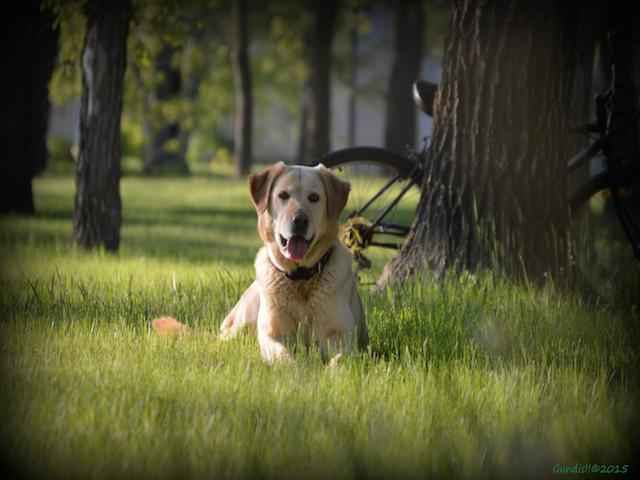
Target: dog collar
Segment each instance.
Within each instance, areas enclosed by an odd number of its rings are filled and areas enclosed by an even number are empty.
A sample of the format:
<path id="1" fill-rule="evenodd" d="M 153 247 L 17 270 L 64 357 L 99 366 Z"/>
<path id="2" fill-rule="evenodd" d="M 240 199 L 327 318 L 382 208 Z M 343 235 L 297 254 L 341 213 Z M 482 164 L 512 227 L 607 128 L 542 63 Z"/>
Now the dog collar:
<path id="1" fill-rule="evenodd" d="M 319 261 L 311 267 L 298 267 L 291 271 L 282 270 L 275 265 L 273 261 L 270 260 L 274 268 L 285 275 L 289 279 L 293 281 L 308 280 L 315 276 L 317 274 L 321 273 L 329 261 L 333 252 L 333 247 L 328 249 Z"/>

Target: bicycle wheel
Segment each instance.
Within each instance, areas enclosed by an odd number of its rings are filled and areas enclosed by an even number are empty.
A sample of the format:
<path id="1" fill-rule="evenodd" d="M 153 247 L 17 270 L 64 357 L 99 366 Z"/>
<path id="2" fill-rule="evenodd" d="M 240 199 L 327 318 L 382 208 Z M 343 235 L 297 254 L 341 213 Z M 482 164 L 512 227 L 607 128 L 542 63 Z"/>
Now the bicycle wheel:
<path id="1" fill-rule="evenodd" d="M 416 175 L 422 173 L 417 161 L 406 156 L 400 155 L 380 147 L 362 146 L 342 149 L 331 152 L 323 157 L 319 162 L 329 168 L 334 168 L 351 164 L 366 163 L 377 165 L 391 169 L 402 178 L 409 178 L 413 176 L 418 184 L 420 179 Z"/>
<path id="2" fill-rule="evenodd" d="M 581 208 L 585 206 L 591 197 L 608 187 L 608 182 L 606 160 L 601 152 L 604 141 L 599 140 L 583 150 L 570 160 L 567 167 L 568 175 L 568 196 L 571 209 L 572 212 L 578 212 Z"/>
<path id="3" fill-rule="evenodd" d="M 634 257 L 640 260 L 640 212 L 633 196 L 633 178 L 638 178 L 631 172 L 624 179 L 628 184 L 627 189 L 621 189 L 614 180 L 619 177 L 610 173 L 605 156 L 602 151 L 603 142 L 597 141 L 576 155 L 568 164 L 569 200 L 572 214 L 571 231 L 577 285 L 590 296 L 625 305 L 632 305 L 637 292 L 640 285 L 640 271 Z"/>
<path id="4" fill-rule="evenodd" d="M 379 147 L 355 147 L 338 150 L 330 153 L 318 161 L 328 168 L 340 170 L 339 174 L 351 183 L 352 191 L 346 211 L 348 216 L 342 227 L 341 237 L 344 244 L 351 250 L 359 269 L 368 269 L 373 265 L 368 256 L 372 255 L 378 268 L 392 256 L 391 251 L 396 250 L 400 247 L 408 231 L 414 215 L 418 197 L 417 190 L 410 192 L 413 187 L 420 184 L 422 176 L 422 167 L 417 155 L 413 158 L 401 155 Z M 375 252 L 369 251 L 368 247 L 378 247 Z M 387 250 L 387 254 L 382 253 L 383 248 Z M 365 168 L 370 165 L 375 168 Z"/>

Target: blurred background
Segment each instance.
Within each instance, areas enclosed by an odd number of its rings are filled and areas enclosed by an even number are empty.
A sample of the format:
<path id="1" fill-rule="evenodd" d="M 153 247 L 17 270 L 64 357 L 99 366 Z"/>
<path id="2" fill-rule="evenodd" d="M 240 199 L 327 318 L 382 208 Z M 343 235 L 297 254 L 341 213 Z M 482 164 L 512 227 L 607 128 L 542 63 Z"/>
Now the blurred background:
<path id="1" fill-rule="evenodd" d="M 417 77 L 438 83 L 447 24 L 448 4 L 442 0 L 411 2 L 353 1 L 339 3 L 282 1 L 258 2 L 164 2 L 141 5 L 135 11 L 127 42 L 127 62 L 122 122 L 124 174 L 138 172 L 148 174 L 221 172 L 245 174 L 253 163 L 306 160 L 305 148 L 313 143 L 309 126 L 314 115 L 309 106 L 313 80 L 326 76 L 330 90 L 325 94 L 331 108 L 325 110 L 329 150 L 355 145 L 385 146 L 402 151 L 430 134 L 431 119 L 411 106 L 408 115 L 396 105 L 411 102 L 411 84 Z M 80 61 L 85 28 L 83 11 L 66 6 L 59 18 L 59 44 L 50 86 L 51 105 L 47 141 L 50 154 L 49 170 L 70 171 L 78 151 L 81 84 Z M 239 102 L 251 102 L 250 114 L 253 118 L 252 155 L 247 159 L 234 158 L 234 120 Z M 246 21 L 244 36 L 238 40 L 237 21 Z M 236 60 L 241 57 L 246 48 L 247 66 Z M 329 59 L 318 58 L 322 50 L 330 52 Z M 243 89 L 243 74 L 249 86 Z"/>
<path id="2" fill-rule="evenodd" d="M 431 118 L 419 112 L 413 103 L 411 87 L 416 78 L 439 83 L 453 2 L 441 0 L 376 1 L 372 0 L 310 1 L 278 0 L 251 2 L 244 0 L 114 0 L 108 3 L 82 0 L 26 0 L 17 16 L 4 18 L 7 41 L 3 45 L 9 87 L 2 90 L 7 151 L 0 165 L 0 212 L 53 217 L 54 205 L 47 193 L 51 183 L 42 184 L 35 209 L 32 179 L 64 178 L 64 204 L 55 218 L 74 221 L 72 235 L 78 244 L 91 248 L 104 242 L 108 250 L 118 251 L 120 222 L 120 176 L 140 178 L 140 191 L 156 192 L 156 186 L 143 181 L 151 177 L 179 178 L 185 182 L 175 187 L 181 199 L 194 186 L 186 180 L 195 177 L 219 180 L 223 189 L 231 188 L 230 177 L 245 177 L 252 169 L 271 162 L 311 163 L 330 151 L 351 146 L 380 146 L 402 154 L 417 147 L 431 135 Z M 634 262 L 607 192 L 593 198 L 589 209 L 571 222 L 580 262 L 596 272 L 591 276 L 610 296 L 620 289 L 617 280 Z M 609 66 L 600 5 L 570 12 L 571 52 L 584 83 L 576 86 L 581 103 L 569 113 L 577 126 L 593 115 L 590 95 L 608 86 Z M 94 75 L 109 78 L 118 89 L 97 85 L 87 90 L 102 109 L 102 125 L 92 126 L 84 158 L 93 166 L 84 168 L 79 158 L 83 83 Z M 22 236 L 10 234 L 20 223 L 14 217 L 3 222 L 2 234 L 17 245 Z M 412 220 L 418 195 L 400 213 L 405 224 Z M 31 238 L 37 229 L 27 223 L 19 234 Z M 632 298 L 637 298 L 638 269 L 633 269 Z M 105 196 L 101 208 L 92 209 L 95 198 Z M 58 240 L 68 242 L 68 230 L 60 230 Z M 109 35 L 118 36 L 125 49 L 119 48 Z M 102 30 L 88 28 L 89 22 L 100 23 Z M 102 55 L 95 55 L 91 48 L 105 48 Z M 576 137 L 575 146 L 584 146 L 585 140 Z M 454 40 L 468 32 L 455 30 Z M 142 240 L 147 253 L 152 242 Z M 122 113 L 118 106 L 122 84 Z M 552 132 L 564 140 L 568 134 Z M 100 34 L 104 47 L 93 37 Z M 239 193 L 245 182 L 236 182 Z"/>

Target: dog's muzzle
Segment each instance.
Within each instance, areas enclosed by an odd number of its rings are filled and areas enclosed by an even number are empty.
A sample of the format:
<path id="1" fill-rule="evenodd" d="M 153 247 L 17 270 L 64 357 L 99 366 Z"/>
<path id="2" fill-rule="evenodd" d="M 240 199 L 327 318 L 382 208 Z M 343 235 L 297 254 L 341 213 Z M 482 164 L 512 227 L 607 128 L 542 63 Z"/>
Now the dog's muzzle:
<path id="1" fill-rule="evenodd" d="M 299 211 L 294 217 L 292 223 L 292 233 L 295 235 L 305 236 L 309 225 L 309 219 L 305 212 Z"/>

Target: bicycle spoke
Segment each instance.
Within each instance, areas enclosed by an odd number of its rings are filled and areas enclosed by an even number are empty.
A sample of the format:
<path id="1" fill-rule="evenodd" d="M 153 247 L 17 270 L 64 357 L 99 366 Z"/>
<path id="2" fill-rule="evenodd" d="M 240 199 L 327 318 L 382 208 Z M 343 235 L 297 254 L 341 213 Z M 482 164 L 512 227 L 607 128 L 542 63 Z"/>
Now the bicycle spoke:
<path id="1" fill-rule="evenodd" d="M 371 230 L 378 226 L 384 218 L 399 202 L 404 196 L 409 189 L 415 185 L 415 180 L 410 180 L 406 186 L 402 190 L 398 195 L 383 211 L 375 220 L 369 230 Z"/>
<path id="2" fill-rule="evenodd" d="M 391 186 L 402 178 L 402 174 L 398 174 L 388 181 L 377 193 L 358 210 L 351 215 L 355 216 L 359 216 L 373 203 L 383 194 L 388 190 Z"/>

